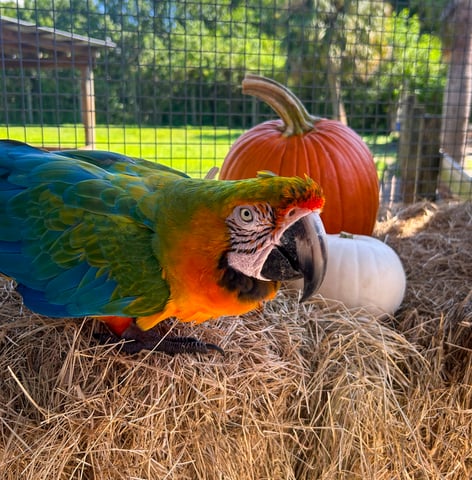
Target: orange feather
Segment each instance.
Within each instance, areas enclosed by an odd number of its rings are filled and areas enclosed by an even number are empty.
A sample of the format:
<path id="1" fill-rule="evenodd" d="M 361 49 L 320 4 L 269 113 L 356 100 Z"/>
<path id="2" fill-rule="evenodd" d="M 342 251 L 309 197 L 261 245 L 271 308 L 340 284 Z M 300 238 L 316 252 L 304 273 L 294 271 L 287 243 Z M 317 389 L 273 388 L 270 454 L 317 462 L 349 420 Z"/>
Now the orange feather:
<path id="1" fill-rule="evenodd" d="M 204 321 L 222 316 L 237 315 L 243 314 L 260 306 L 261 301 L 242 300 L 235 291 L 231 291 L 221 285 L 223 270 L 218 267 L 219 257 L 228 245 L 227 230 L 220 222 L 224 221 L 210 212 L 202 209 L 193 216 L 192 223 L 198 224 L 199 228 L 190 227 L 191 231 L 195 232 L 193 236 L 183 235 L 166 247 L 166 264 L 162 265 L 165 279 L 169 284 L 171 295 L 163 311 L 152 315 L 138 318 L 137 323 L 140 328 L 146 330 L 169 317 L 177 317 L 180 321 L 200 323 Z M 273 299 L 277 291 L 278 285 L 273 282 L 267 282 L 267 293 L 266 300 Z"/>

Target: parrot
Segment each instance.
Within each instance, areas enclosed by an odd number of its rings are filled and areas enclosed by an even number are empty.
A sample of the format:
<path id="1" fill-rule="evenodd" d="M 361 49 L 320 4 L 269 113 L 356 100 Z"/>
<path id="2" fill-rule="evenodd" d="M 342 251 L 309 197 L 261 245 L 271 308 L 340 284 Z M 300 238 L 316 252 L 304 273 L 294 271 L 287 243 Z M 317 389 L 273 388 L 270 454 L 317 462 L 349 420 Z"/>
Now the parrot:
<path id="1" fill-rule="evenodd" d="M 326 268 L 326 248 L 324 228 L 319 215 L 324 205 L 322 188 L 309 177 L 280 177 L 270 172 L 262 172 L 255 178 L 240 180 L 224 180 L 193 178 L 166 165 L 117 153 L 98 150 L 66 150 L 51 152 L 14 140 L 0 140 L 0 274 L 14 280 L 15 287 L 30 310 L 50 318 L 94 317 L 106 324 L 112 338 L 124 339 L 130 353 L 145 349 L 165 352 L 169 354 L 222 351 L 219 346 L 190 337 L 173 337 L 159 335 L 155 327 L 163 320 L 171 318 L 197 324 L 213 318 L 242 315 L 273 299 L 283 281 L 303 278 L 302 302 L 320 287 Z"/>

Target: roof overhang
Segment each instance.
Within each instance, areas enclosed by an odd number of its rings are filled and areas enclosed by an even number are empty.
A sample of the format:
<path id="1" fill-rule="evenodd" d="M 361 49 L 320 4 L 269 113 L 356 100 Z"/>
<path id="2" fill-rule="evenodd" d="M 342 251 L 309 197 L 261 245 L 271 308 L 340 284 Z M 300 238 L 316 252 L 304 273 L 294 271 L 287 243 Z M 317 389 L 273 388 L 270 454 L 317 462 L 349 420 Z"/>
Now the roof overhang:
<path id="1" fill-rule="evenodd" d="M 115 48 L 116 44 L 109 39 L 103 40 L 84 36 L 47 27 L 39 27 L 35 24 L 21 20 L 0 16 L 0 67 L 7 68 L 56 68 L 88 66 L 93 65 L 102 48 Z"/>

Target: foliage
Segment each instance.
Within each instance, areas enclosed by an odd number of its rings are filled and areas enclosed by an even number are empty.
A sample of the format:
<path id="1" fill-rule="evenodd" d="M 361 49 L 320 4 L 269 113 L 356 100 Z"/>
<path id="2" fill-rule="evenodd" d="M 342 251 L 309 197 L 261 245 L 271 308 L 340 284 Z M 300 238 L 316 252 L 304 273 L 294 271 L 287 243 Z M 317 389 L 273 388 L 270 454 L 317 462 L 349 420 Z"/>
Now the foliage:
<path id="1" fill-rule="evenodd" d="M 385 88 L 391 90 L 396 100 L 403 91 L 414 93 L 420 102 L 426 105 L 429 113 L 439 113 L 442 105 L 442 94 L 444 87 L 446 72 L 446 66 L 441 62 L 442 50 L 441 41 L 438 36 L 422 32 L 418 15 L 411 15 L 407 8 L 389 18 L 386 24 L 386 36 L 390 49 L 390 61 L 384 64 L 382 79 L 386 80 Z"/>
<path id="2" fill-rule="evenodd" d="M 439 106 L 445 71 L 439 60 L 441 45 L 438 37 L 426 32 L 436 29 L 430 20 L 434 7 L 432 0 L 419 9 L 417 0 L 408 0 L 421 14 L 416 16 L 406 9 L 394 14 L 390 2 L 377 0 L 293 0 L 289 2 L 226 0 L 165 0 L 157 2 L 149 0 L 24 0 L 24 8 L 18 8 L 14 2 L 2 3 L 1 14 L 100 39 L 109 38 L 116 43 L 117 48 L 103 50 L 95 68 L 97 123 L 153 125 L 206 125 L 247 128 L 272 114 L 241 94 L 240 83 L 245 72 L 264 74 L 290 86 L 312 112 L 325 116 L 342 116 L 345 109 L 350 126 L 364 132 L 388 130 L 390 117 L 400 93 L 407 85 L 429 104 Z M 38 123 L 47 124 L 74 123 L 80 121 L 78 72 L 41 70 L 30 71 L 9 70 L 0 77 L 3 93 L 0 103 L 0 122 L 14 124 Z"/>
<path id="3" fill-rule="evenodd" d="M 421 23 L 421 28 L 422 32 L 440 35 L 444 27 L 443 22 L 443 15 L 448 6 L 454 3 L 450 0 L 399 0 L 392 2 L 398 12 L 407 8 L 409 9 L 411 13 L 417 15 L 417 16 Z"/>
<path id="4" fill-rule="evenodd" d="M 384 55 L 385 46 L 382 40 L 383 19 L 390 14 L 390 9 L 387 3 L 372 0 L 344 1 L 316 0 L 298 2 L 286 11 L 286 21 L 290 27 L 285 30 L 284 40 L 287 52 L 288 66 L 292 82 L 308 84 L 314 72 L 316 76 L 316 83 L 326 87 L 322 98 L 331 103 L 327 113 L 342 119 L 343 101 L 343 90 L 364 83 L 366 79 L 375 73 Z M 313 70 L 313 62 L 317 68 Z M 321 93 L 319 88 L 315 94 Z M 311 98 L 315 103 L 317 98 Z M 310 109 L 316 112 L 316 107 Z"/>

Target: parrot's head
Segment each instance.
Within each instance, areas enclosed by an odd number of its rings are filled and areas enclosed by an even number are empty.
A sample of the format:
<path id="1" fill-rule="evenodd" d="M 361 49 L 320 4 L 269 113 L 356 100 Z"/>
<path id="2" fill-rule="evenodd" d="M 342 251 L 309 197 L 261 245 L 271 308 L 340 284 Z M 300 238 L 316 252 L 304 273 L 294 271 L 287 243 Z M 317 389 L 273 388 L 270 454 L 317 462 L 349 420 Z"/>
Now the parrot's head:
<path id="1" fill-rule="evenodd" d="M 235 282 L 243 282 L 247 277 L 264 281 L 283 281 L 304 278 L 304 284 L 302 300 L 306 299 L 321 285 L 326 269 L 326 261 L 325 231 L 319 215 L 324 203 L 324 197 L 320 186 L 309 177 L 279 177 L 266 173 L 254 179 L 236 181 L 238 187 L 226 200 L 225 207 L 229 212 L 225 220 L 229 233 L 229 247 L 220 262 L 227 272 L 222 281 Z"/>

